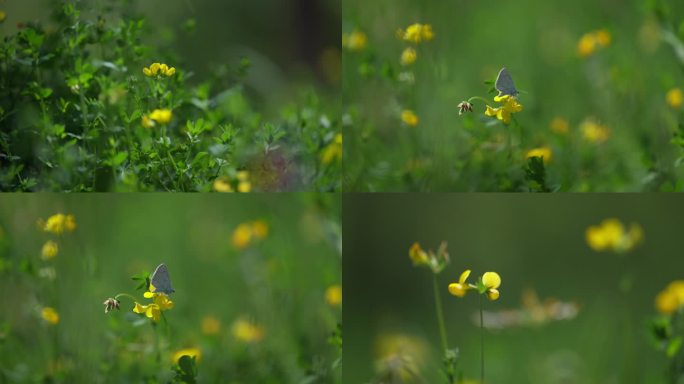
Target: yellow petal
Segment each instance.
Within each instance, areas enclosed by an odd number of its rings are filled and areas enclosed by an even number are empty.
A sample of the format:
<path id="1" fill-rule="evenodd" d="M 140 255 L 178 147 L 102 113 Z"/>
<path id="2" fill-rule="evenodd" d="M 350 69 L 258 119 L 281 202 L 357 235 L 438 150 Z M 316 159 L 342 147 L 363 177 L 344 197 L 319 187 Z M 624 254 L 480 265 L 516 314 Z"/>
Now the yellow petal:
<path id="1" fill-rule="evenodd" d="M 488 105 L 486 106 L 485 115 L 488 116 L 497 116 L 498 113 L 501 108 L 493 108 Z"/>
<path id="2" fill-rule="evenodd" d="M 499 291 L 496 289 L 490 289 L 487 291 L 487 295 L 489 299 L 489 300 L 494 301 L 498 299 L 500 295 Z"/>
<path id="3" fill-rule="evenodd" d="M 500 94 L 496 96 L 495 95 L 494 100 L 496 102 L 505 102 L 510 96 L 511 95 L 504 94 Z"/>
<path id="4" fill-rule="evenodd" d="M 467 279 L 469 276 L 471 272 L 472 271 L 468 269 L 463 272 L 462 273 L 459 278 L 459 283 L 463 285 L 464 284 L 465 284 Z"/>
<path id="5" fill-rule="evenodd" d="M 462 284 L 458 283 L 450 283 L 448 287 L 449 293 L 455 296 L 459 297 L 463 297 L 467 294 L 468 287 Z"/>
<path id="6" fill-rule="evenodd" d="M 174 75 L 176 71 L 175 67 L 170 67 L 166 72 L 166 76 L 168 76 L 169 77 Z"/>
<path id="7" fill-rule="evenodd" d="M 147 306 L 144 306 L 140 304 L 137 302 L 135 302 L 135 305 L 133 309 L 133 312 L 141 314 L 146 312 Z"/>
<path id="8" fill-rule="evenodd" d="M 152 73 L 149 68 L 143 68 L 143 72 L 147 77 L 152 76 Z"/>
<path id="9" fill-rule="evenodd" d="M 498 273 L 494 272 L 486 272 L 482 277 L 482 282 L 487 288 L 492 289 L 497 289 L 501 284 L 501 279 Z"/>
<path id="10" fill-rule="evenodd" d="M 146 298 L 153 298 L 155 295 L 155 293 L 148 291 L 149 292 L 144 292 L 143 296 Z M 150 288 L 152 291 L 153 287 L 150 283 Z"/>

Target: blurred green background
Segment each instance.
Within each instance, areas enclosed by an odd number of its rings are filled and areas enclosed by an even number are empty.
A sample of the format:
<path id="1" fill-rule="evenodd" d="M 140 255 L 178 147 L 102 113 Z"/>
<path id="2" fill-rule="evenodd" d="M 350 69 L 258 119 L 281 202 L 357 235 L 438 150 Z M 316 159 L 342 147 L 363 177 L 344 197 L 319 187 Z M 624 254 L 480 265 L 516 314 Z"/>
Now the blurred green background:
<path id="1" fill-rule="evenodd" d="M 334 364 L 341 352 L 328 341 L 341 319 L 341 307 L 328 304 L 325 290 L 341 283 L 341 256 L 340 207 L 338 196 L 309 194 L 231 195 L 151 194 L 1 194 L 0 199 L 0 362 L 0 382 L 165 382 L 171 378 L 171 353 L 185 347 L 198 347 L 203 355 L 199 364 L 199 382 L 250 383 L 273 383 L 336 382 Z M 122 292 L 134 294 L 141 303 L 146 303 L 131 276 L 152 271 L 161 262 L 166 263 L 176 292 L 170 296 L 176 307 L 164 312 L 169 324 L 169 330 L 160 322 L 161 363 L 155 363 L 154 333 L 146 319 L 132 313 L 133 303 L 123 296 L 120 310 L 104 315 L 103 300 Z M 260 219 L 269 226 L 266 238 L 240 250 L 231 243 L 236 226 Z M 37 229 L 36 220 L 61 212 L 75 215 L 77 230 L 57 237 Z M 231 329 L 237 319 L 245 319 L 263 328 L 263 340 L 251 343 L 238 339 Z M 48 238 L 59 242 L 59 254 L 52 260 L 41 260 L 41 247 Z M 41 319 L 40 309 L 45 306 L 55 307 L 61 319 L 58 325 L 50 325 Z M 218 331 L 208 333 L 202 324 L 209 316 L 218 321 Z"/>
<path id="2" fill-rule="evenodd" d="M 669 142 L 675 134 L 681 135 L 682 105 L 674 108 L 666 103 L 667 91 L 683 86 L 684 55 L 678 58 L 672 46 L 684 47 L 684 2 L 667 0 L 580 0 L 567 2 L 442 0 L 438 1 L 382 0 L 377 1 L 345 0 L 343 4 L 343 34 L 361 31 L 367 36 L 367 47 L 358 50 L 346 49 L 343 55 L 343 102 L 350 115 L 345 138 L 345 191 L 514 191 L 526 189 L 524 175 L 525 153 L 534 147 L 549 146 L 554 155 L 546 170 L 551 188 L 567 191 L 609 191 L 682 190 L 684 172 L 681 167 L 682 147 Z M 495 106 L 485 81 L 494 79 L 501 67 L 507 67 L 520 91 L 524 110 L 515 115 L 523 130 L 512 124 L 508 128 L 485 117 L 483 101 L 475 100 L 475 111 L 459 117 L 458 104 L 474 95 L 485 97 Z M 412 45 L 397 38 L 395 33 L 414 23 L 432 24 L 434 40 L 415 45 L 418 60 L 410 66 L 400 65 L 401 50 Z M 583 34 L 605 29 L 611 37 L 610 45 L 583 59 L 576 48 Z M 604 143 L 590 143 L 582 137 L 581 124 L 589 118 L 608 129 L 610 138 Z M 403 109 L 413 110 L 420 120 L 416 127 L 407 127 L 399 118 Z M 556 117 L 567 121 L 567 134 L 552 133 L 550 124 Z M 505 144 L 510 132 L 514 146 L 512 155 Z M 405 79 L 414 77 L 414 85 Z"/>
<path id="3" fill-rule="evenodd" d="M 579 312 L 576 319 L 552 322 L 542 326 L 512 327 L 498 331 L 488 330 L 485 335 L 486 379 L 492 383 L 665 383 L 666 358 L 650 344 L 647 322 L 655 313 L 654 298 L 670 281 L 682 278 L 681 251 L 684 247 L 681 231 L 684 221 L 680 213 L 684 197 L 676 195 L 632 194 L 553 195 L 455 194 L 346 194 L 344 198 L 344 293 L 347 298 L 344 314 L 345 337 L 343 382 L 348 383 L 367 383 L 373 377 L 378 345 L 388 335 L 404 335 L 418 351 L 424 350 L 420 371 L 426 383 L 442 383 L 440 345 L 433 293 L 431 271 L 413 267 L 408 255 L 409 246 L 417 240 L 425 250 L 437 248 L 442 240 L 447 241 L 451 264 L 438 276 L 450 345 L 461 350 L 459 365 L 469 379 L 480 379 L 480 328 L 470 318 L 478 313 L 478 298 L 471 292 L 464 299 L 449 295 L 447 285 L 456 281 L 463 270 L 472 268 L 471 284 L 486 271 L 497 271 L 502 279 L 499 301 L 483 303 L 486 311 L 521 308 L 521 296 L 526 288 L 535 290 L 541 301 L 551 298 L 579 304 Z M 585 243 L 585 229 L 610 217 L 617 218 L 627 225 L 633 222 L 642 225 L 645 242 L 627 254 L 596 253 Z M 631 290 L 620 289 L 626 281 L 631 281 Z"/>
<path id="4" fill-rule="evenodd" d="M 237 69 L 243 57 L 250 59 L 251 66 L 244 84 L 254 97 L 269 107 L 275 108 L 290 100 L 303 88 L 314 88 L 330 96 L 337 96 L 340 77 L 340 0 L 259 0 L 246 2 L 213 0 L 187 0 L 170 2 L 161 0 L 136 1 L 124 0 L 130 13 L 145 19 L 149 33 L 142 43 L 156 47 L 160 54 L 176 59 L 171 65 L 194 72 L 197 83 L 203 81 L 211 74 L 225 71 L 225 66 Z M 0 26 L 0 37 L 15 33 L 19 22 L 39 21 L 46 23 L 49 19 L 48 4 L 63 2 L 51 0 L 28 0 L 24 1 L 4 1 L 0 3 L 0 9 L 6 12 L 7 18 Z M 118 0 L 80 0 L 84 7 L 91 7 L 93 16 L 100 14 L 99 10 L 107 10 L 109 5 L 123 2 Z"/>

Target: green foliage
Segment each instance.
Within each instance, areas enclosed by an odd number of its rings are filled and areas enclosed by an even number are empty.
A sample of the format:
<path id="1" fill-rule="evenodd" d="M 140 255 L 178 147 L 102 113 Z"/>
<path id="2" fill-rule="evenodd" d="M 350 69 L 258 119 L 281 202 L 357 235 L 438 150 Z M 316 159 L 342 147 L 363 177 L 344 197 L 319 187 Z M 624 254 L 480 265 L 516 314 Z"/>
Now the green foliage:
<path id="1" fill-rule="evenodd" d="M 268 116 L 257 110 L 243 84 L 250 66 L 248 57 L 233 65 L 221 65 L 208 78 L 200 79 L 179 60 L 171 62 L 145 43 L 152 30 L 141 15 L 132 15 L 126 2 L 108 4 L 108 11 L 91 17 L 80 11 L 88 4 L 73 0 L 62 3 L 55 1 L 52 21 L 23 23 L 16 33 L 6 36 L 0 50 L 0 163 L 0 190 L 12 191 L 210 191 L 215 180 L 220 179 L 239 191 L 339 190 L 341 165 L 339 161 L 323 161 L 323 153 L 334 141 L 335 133 L 341 130 L 336 104 L 321 99 L 313 89 L 304 90 L 278 113 Z M 172 76 L 147 76 L 142 71 L 153 63 L 164 61 L 177 70 Z M 173 111 L 169 123 L 148 124 L 156 109 Z M 239 188 L 236 176 L 240 170 L 248 172 L 249 185 Z M 182 27 L 186 31 L 194 28 L 194 22 Z"/>
<path id="2" fill-rule="evenodd" d="M 347 0 L 343 9 L 343 35 L 365 33 L 366 43 L 354 46 L 347 44 L 343 53 L 343 109 L 350 117 L 345 144 L 344 191 L 523 191 L 552 192 L 629 191 L 682 191 L 684 184 L 682 133 L 677 127 L 683 120 L 684 103 L 668 101 L 668 92 L 683 88 L 681 69 L 684 64 L 684 2 L 669 0 L 640 0 L 623 4 L 624 19 L 611 19 L 607 1 L 579 0 L 558 6 L 540 6 L 533 0 L 502 3 L 481 2 L 464 4 L 444 0 L 428 2 L 378 0 L 370 5 L 360 0 Z M 501 68 L 507 67 L 521 94 L 517 97 L 523 108 L 508 124 L 485 114 L 487 106 L 496 108 L 502 105 L 494 101 L 494 79 Z M 406 28 L 413 23 L 431 24 L 435 38 L 417 44 L 395 33 Z M 545 184 L 537 180 L 542 167 L 529 168 L 527 157 L 530 150 L 546 147 L 554 156 L 544 159 Z M 402 122 L 401 111 L 411 109 L 420 120 L 415 126 Z M 418 55 L 413 63 L 401 62 L 402 53 L 408 46 L 414 48 Z M 592 36 L 597 30 L 608 36 L 604 46 L 597 50 Z M 592 49 L 583 55 L 579 48 L 588 33 Z M 468 100 L 473 111 L 466 111 L 458 105 Z M 539 24 L 519 23 L 534 18 Z"/>
<path id="3" fill-rule="evenodd" d="M 173 368 L 175 373 L 174 382 L 184 383 L 191 384 L 197 383 L 196 379 L 198 372 L 196 361 L 196 357 L 194 356 L 183 355 L 179 359 L 176 366 Z"/>

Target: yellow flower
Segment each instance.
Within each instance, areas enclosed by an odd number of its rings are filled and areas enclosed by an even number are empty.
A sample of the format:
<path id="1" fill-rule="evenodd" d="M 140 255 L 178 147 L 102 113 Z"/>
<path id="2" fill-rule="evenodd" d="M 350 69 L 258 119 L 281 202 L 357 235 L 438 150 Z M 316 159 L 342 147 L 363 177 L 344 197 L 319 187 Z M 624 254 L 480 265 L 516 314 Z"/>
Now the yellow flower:
<path id="1" fill-rule="evenodd" d="M 59 235 L 66 231 L 73 232 L 76 228 L 76 224 L 75 219 L 73 215 L 67 215 L 60 213 L 49 217 L 46 222 L 43 223 L 40 221 L 43 231 L 53 233 Z"/>
<path id="2" fill-rule="evenodd" d="M 428 41 L 434 39 L 434 33 L 430 24 L 425 24 L 415 23 L 407 27 L 405 31 L 401 30 L 398 31 L 398 36 L 403 40 L 418 44 L 424 41 Z"/>
<path id="3" fill-rule="evenodd" d="M 684 101 L 684 95 L 681 89 L 679 88 L 672 88 L 667 92 L 666 97 L 666 101 L 669 106 L 676 109 L 681 107 L 681 106 Z"/>
<path id="4" fill-rule="evenodd" d="M 452 283 L 448 285 L 448 289 L 451 294 L 458 297 L 464 297 L 468 290 L 472 289 L 471 285 L 467 284 L 467 280 L 472 270 L 465 270 L 460 276 L 457 283 Z"/>
<path id="5" fill-rule="evenodd" d="M 552 151 L 550 147 L 544 146 L 545 147 L 540 147 L 532 149 L 526 152 L 525 157 L 528 159 L 532 157 L 536 157 L 543 158 L 544 164 L 547 164 L 551 161 L 552 157 Z"/>
<path id="6" fill-rule="evenodd" d="M 51 307 L 44 307 L 41 312 L 41 316 L 44 320 L 50 324 L 54 325 L 58 324 L 60 320 L 60 316 L 59 315 L 55 309 Z"/>
<path id="7" fill-rule="evenodd" d="M 678 309 L 684 306 L 684 280 L 677 280 L 672 282 L 662 291 L 655 297 L 655 305 L 657 310 L 662 314 L 669 315 L 673 313 Z"/>
<path id="8" fill-rule="evenodd" d="M 137 302 L 136 301 L 132 312 L 141 314 L 145 314 L 145 316 L 152 319 L 156 322 L 160 320 L 161 312 L 174 308 L 174 304 L 165 293 L 158 292 L 154 292 L 154 287 L 150 282 L 149 290 L 142 295 L 146 298 L 152 298 L 153 302 L 147 305 L 143 305 Z"/>
<path id="9" fill-rule="evenodd" d="M 264 331 L 262 327 L 258 325 L 252 323 L 248 321 L 243 318 L 239 318 L 233 323 L 232 328 L 232 333 L 235 338 L 240 341 L 248 343 L 258 342 L 262 340 L 264 336 Z"/>
<path id="10" fill-rule="evenodd" d="M 6 12 L 0 10 L 0 23 L 4 22 L 6 18 Z"/>
<path id="11" fill-rule="evenodd" d="M 59 251 L 59 247 L 57 243 L 51 240 L 48 240 L 43 246 L 41 252 L 41 258 L 44 260 L 49 260 L 57 256 Z"/>
<path id="12" fill-rule="evenodd" d="M 606 47 L 611 44 L 612 38 L 610 32 L 605 29 L 601 29 L 584 34 L 580 39 L 577 46 L 577 50 L 580 57 L 588 57 L 598 50 L 597 49 Z"/>
<path id="13" fill-rule="evenodd" d="M 147 115 L 143 115 L 141 118 L 141 125 L 146 128 L 151 128 L 155 126 L 155 122 Z"/>
<path id="14" fill-rule="evenodd" d="M 159 74 L 169 77 L 175 74 L 176 70 L 174 67 L 170 67 L 166 64 L 154 63 L 148 68 L 143 68 L 143 72 L 146 76 L 151 77 L 156 76 Z"/>
<path id="15" fill-rule="evenodd" d="M 523 106 L 519 103 L 515 97 L 508 95 L 501 95 L 493 97 L 496 102 L 501 102 L 504 104 L 500 107 L 496 108 L 491 107 L 487 104 L 485 114 L 487 116 L 494 116 L 505 124 L 509 124 L 511 119 L 511 114 L 519 112 L 523 110 Z"/>
<path id="16" fill-rule="evenodd" d="M 250 245 L 253 238 L 262 239 L 268 235 L 268 224 L 261 220 L 257 220 L 246 223 L 241 223 L 234 231 L 232 237 L 232 245 L 239 249 L 243 249 Z"/>
<path id="17" fill-rule="evenodd" d="M 500 295 L 498 289 L 501 284 L 501 279 L 498 273 L 494 272 L 485 272 L 482 277 L 482 283 L 486 288 L 486 292 L 489 299 L 493 301 L 498 299 Z"/>
<path id="18" fill-rule="evenodd" d="M 621 221 L 613 218 L 604 219 L 600 225 L 588 227 L 585 233 L 586 242 L 592 249 L 599 252 L 608 251 L 612 251 L 618 253 L 623 253 L 632 249 L 637 245 L 642 242 L 644 237 L 642 228 L 637 224 L 632 223 L 628 231 Z"/>
<path id="19" fill-rule="evenodd" d="M 221 192 L 225 193 L 234 192 L 229 179 L 225 177 L 219 177 L 214 180 L 213 185 L 213 190 L 217 192 Z"/>
<path id="20" fill-rule="evenodd" d="M 249 172 L 244 170 L 242 171 L 237 172 L 237 176 L 238 182 L 237 191 L 241 193 L 247 193 L 251 191 L 251 183 L 249 180 Z"/>
<path id="21" fill-rule="evenodd" d="M 405 48 L 401 55 L 401 64 L 405 66 L 413 64 L 416 61 L 417 57 L 417 53 L 415 49 L 411 47 L 406 47 L 408 48 Z"/>
<path id="22" fill-rule="evenodd" d="M 326 301 L 330 306 L 335 307 L 340 307 L 342 303 L 342 287 L 339 285 L 332 285 L 326 289 L 325 293 L 325 297 Z"/>
<path id="23" fill-rule="evenodd" d="M 201 324 L 202 333 L 206 335 L 215 335 L 219 333 L 221 326 L 220 322 L 215 316 L 208 315 L 203 318 Z"/>
<path id="24" fill-rule="evenodd" d="M 414 242 L 411 246 L 409 250 L 409 256 L 412 261 L 414 265 L 419 265 L 428 264 L 429 262 L 428 254 L 423 250 L 418 242 Z"/>
<path id="25" fill-rule="evenodd" d="M 367 45 L 367 38 L 366 34 L 360 31 L 355 29 L 350 33 L 342 35 L 342 46 L 347 49 L 351 51 L 359 51 L 364 49 Z"/>
<path id="26" fill-rule="evenodd" d="M 156 109 L 149 114 L 149 119 L 151 119 L 158 123 L 163 124 L 165 124 L 171 121 L 172 115 L 172 111 L 168 109 Z"/>
<path id="27" fill-rule="evenodd" d="M 255 237 L 259 239 L 264 239 L 268 234 L 269 229 L 267 223 L 262 220 L 256 220 L 251 223 L 252 228 L 252 232 Z"/>
<path id="28" fill-rule="evenodd" d="M 610 132 L 606 126 L 598 124 L 592 118 L 588 118 L 580 125 L 580 129 L 585 140 L 594 143 L 601 143 L 606 141 L 610 137 Z"/>
<path id="29" fill-rule="evenodd" d="M 341 133 L 335 134 L 334 140 L 325 147 L 322 151 L 321 158 L 321 162 L 326 165 L 331 163 L 334 161 L 338 163 L 342 161 L 343 143 L 343 138 Z"/>
<path id="30" fill-rule="evenodd" d="M 409 126 L 414 127 L 419 123 L 419 119 L 417 115 L 411 110 L 403 110 L 401 113 L 401 120 L 406 124 Z"/>
<path id="31" fill-rule="evenodd" d="M 194 356 L 196 358 L 196 362 L 199 362 L 201 358 L 201 352 L 199 348 L 193 347 L 189 347 L 191 348 L 186 348 L 178 350 L 172 354 L 172 355 L 171 359 L 172 363 L 177 364 L 179 359 L 183 356 L 188 356 L 192 357 Z"/>
<path id="32" fill-rule="evenodd" d="M 252 236 L 252 229 L 250 225 L 245 223 L 239 225 L 233 232 L 232 239 L 232 245 L 239 249 L 244 249 L 250 244 Z"/>
<path id="33" fill-rule="evenodd" d="M 141 314 L 145 314 L 146 317 L 150 318 L 154 321 L 157 322 L 160 320 L 161 312 L 160 308 L 156 304 L 142 305 L 136 301 L 133 310 L 133 312 Z"/>
<path id="34" fill-rule="evenodd" d="M 556 117 L 551 121 L 550 126 L 551 131 L 557 134 L 562 135 L 566 135 L 569 131 L 569 125 L 568 121 L 562 118 L 558 117 Z"/>

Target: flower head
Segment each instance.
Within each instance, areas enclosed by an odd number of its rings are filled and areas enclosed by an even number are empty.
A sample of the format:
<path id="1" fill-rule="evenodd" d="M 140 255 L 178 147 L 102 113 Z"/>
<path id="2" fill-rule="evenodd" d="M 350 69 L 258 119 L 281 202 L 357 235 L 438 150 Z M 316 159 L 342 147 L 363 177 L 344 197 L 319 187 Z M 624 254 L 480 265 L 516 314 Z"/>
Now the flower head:
<path id="1" fill-rule="evenodd" d="M 598 50 L 605 47 L 609 46 L 612 40 L 610 32 L 605 29 L 601 29 L 599 30 L 592 31 L 583 35 L 578 42 L 577 47 L 577 51 L 580 57 L 587 57 L 593 54 Z"/>
<path id="2" fill-rule="evenodd" d="M 595 143 L 602 143 L 606 141 L 610 136 L 610 132 L 606 126 L 596 123 L 594 119 L 588 118 L 580 125 L 580 129 L 582 133 L 584 139 L 590 142 Z"/>
<path id="3" fill-rule="evenodd" d="M 54 325 L 58 324 L 60 320 L 60 316 L 59 315 L 55 309 L 51 307 L 44 307 L 41 311 L 41 317 L 48 323 L 52 325 Z"/>
<path id="4" fill-rule="evenodd" d="M 57 256 L 59 251 L 59 247 L 57 243 L 51 240 L 48 240 L 43 246 L 41 252 L 41 258 L 44 260 L 50 260 Z"/>
<path id="5" fill-rule="evenodd" d="M 172 111 L 169 109 L 154 109 L 149 115 L 149 119 L 153 120 L 157 123 L 162 124 L 166 124 L 170 122 L 172 117 Z"/>
<path id="6" fill-rule="evenodd" d="M 249 222 L 239 224 L 233 232 L 231 240 L 234 247 L 238 249 L 243 249 L 247 247 L 252 243 L 253 239 L 264 239 L 268 234 L 268 224 L 260 219 L 255 221 Z"/>
<path id="7" fill-rule="evenodd" d="M 551 161 L 552 155 L 552 151 L 550 147 L 544 146 L 542 147 L 534 148 L 526 152 L 525 157 L 527 158 L 538 157 L 543 159 L 545 164 L 547 164 Z"/>
<path id="8" fill-rule="evenodd" d="M 244 170 L 242 171 L 238 171 L 236 176 L 238 181 L 237 190 L 238 192 L 243 193 L 247 193 L 251 191 L 252 186 L 250 181 L 249 172 Z"/>
<path id="9" fill-rule="evenodd" d="M 662 291 L 655 297 L 655 305 L 657 310 L 661 313 L 666 315 L 670 315 L 680 308 L 684 307 L 684 280 L 677 280 L 672 282 Z"/>
<path id="10" fill-rule="evenodd" d="M 599 252 L 608 251 L 612 251 L 616 253 L 624 253 L 631 250 L 643 241 L 643 230 L 638 224 L 632 223 L 628 229 L 619 220 L 612 218 L 604 219 L 601 224 L 588 227 L 585 234 L 587 244 L 594 250 Z"/>
<path id="11" fill-rule="evenodd" d="M 551 131 L 557 134 L 562 135 L 566 135 L 569 131 L 569 124 L 567 120 L 558 116 L 551 121 L 550 126 Z"/>
<path id="12" fill-rule="evenodd" d="M 325 298 L 327 303 L 332 307 L 340 307 L 342 303 L 342 287 L 336 284 L 331 286 L 326 289 L 325 294 Z"/>
<path id="13" fill-rule="evenodd" d="M 366 34 L 360 31 L 355 29 L 350 33 L 346 33 L 342 35 L 342 46 L 347 49 L 351 51 L 359 51 L 364 49 L 367 45 L 367 38 Z"/>
<path id="14" fill-rule="evenodd" d="M 264 336 L 264 331 L 262 327 L 251 322 L 241 317 L 234 322 L 232 326 L 232 333 L 234 337 L 238 340 L 243 342 L 250 343 L 258 342 L 262 340 Z"/>
<path id="15" fill-rule="evenodd" d="M 482 284 L 486 289 L 486 293 L 489 299 L 493 301 L 498 299 L 500 295 L 498 289 L 501 284 L 501 278 L 498 273 L 494 272 L 485 272 L 482 277 Z"/>
<path id="16" fill-rule="evenodd" d="M 170 77 L 174 75 L 176 71 L 175 67 L 170 67 L 166 64 L 156 62 L 150 65 L 149 67 L 143 68 L 143 72 L 146 76 L 150 77 L 154 77 L 160 75 Z"/>
<path id="17" fill-rule="evenodd" d="M 226 177 L 219 177 L 214 180 L 214 181 L 212 185 L 213 190 L 217 192 L 221 192 L 225 193 L 234 192 L 234 190 L 230 183 L 230 180 Z"/>
<path id="18" fill-rule="evenodd" d="M 112 309 L 116 309 L 119 310 L 120 308 L 120 301 L 116 299 L 112 298 L 107 298 L 103 303 L 105 306 L 105 314 L 109 313 Z"/>
<path id="19" fill-rule="evenodd" d="M 171 361 L 175 364 L 177 364 L 181 357 L 186 356 L 195 357 L 196 361 L 200 361 L 202 354 L 201 356 L 201 351 L 199 348 L 195 347 L 191 347 L 189 348 L 185 348 L 178 350 L 173 353 L 171 357 Z"/>
<path id="20" fill-rule="evenodd" d="M 465 270 L 460 276 L 458 282 L 451 283 L 448 287 L 449 293 L 457 297 L 463 297 L 471 290 L 476 290 L 481 294 L 486 294 L 489 300 L 493 301 L 498 299 L 500 295 L 498 289 L 501 284 L 501 278 L 497 272 L 486 272 L 479 278 L 476 284 L 471 284 L 467 283 L 467 279 L 471 273 L 471 270 Z"/>
<path id="21" fill-rule="evenodd" d="M 321 162 L 324 164 L 329 164 L 333 162 L 339 163 L 342 159 L 343 145 L 343 138 L 341 133 L 337 133 L 334 138 L 327 146 L 323 148 L 321 155 Z"/>
<path id="22" fill-rule="evenodd" d="M 411 110 L 403 110 L 401 113 L 401 120 L 407 125 L 413 127 L 417 126 L 419 122 L 419 119 L 417 115 Z"/>
<path id="23" fill-rule="evenodd" d="M 155 322 L 159 321 L 162 312 L 173 308 L 174 304 L 165 293 L 158 292 L 154 292 L 155 290 L 154 286 L 150 282 L 148 289 L 148 291 L 143 294 L 144 297 L 153 299 L 152 303 L 145 305 L 135 302 L 133 312 L 143 314 Z"/>
<path id="24" fill-rule="evenodd" d="M 401 57 L 400 61 L 402 65 L 407 66 L 412 64 L 416 61 L 417 57 L 417 53 L 415 49 L 411 47 L 406 47 L 408 48 L 405 48 L 401 55 Z"/>
<path id="25" fill-rule="evenodd" d="M 433 273 L 438 274 L 447 266 L 450 260 L 447 251 L 447 242 L 442 242 L 436 253 L 432 249 L 427 252 L 423 250 L 418 242 L 414 242 L 409 249 L 409 256 L 412 261 L 414 266 L 424 266 L 430 269 Z"/>
<path id="26" fill-rule="evenodd" d="M 680 108 L 684 102 L 684 94 L 680 88 L 672 88 L 667 92 L 666 97 L 666 101 L 669 106 L 675 109 Z"/>
<path id="27" fill-rule="evenodd" d="M 460 276 L 458 282 L 452 283 L 448 286 L 449 293 L 455 296 L 460 297 L 464 297 L 468 290 L 472 288 L 467 282 L 467 278 L 468 278 L 472 270 L 465 270 Z"/>
<path id="28" fill-rule="evenodd" d="M 44 223 L 42 220 L 39 220 L 39 224 L 42 228 L 43 231 L 53 233 L 59 235 L 66 231 L 73 232 L 76 228 L 76 224 L 75 219 L 73 215 L 67 215 L 61 213 L 50 216 Z"/>
<path id="29" fill-rule="evenodd" d="M 464 101 L 458 104 L 459 111 L 459 115 L 461 115 L 466 112 L 472 112 L 473 110 L 473 105 L 470 103 L 466 101 Z"/>
<path id="30" fill-rule="evenodd" d="M 406 30 L 401 30 L 401 29 L 397 31 L 397 36 L 402 39 L 409 42 L 417 44 L 426 41 L 431 41 L 434 37 L 434 33 L 430 24 L 426 24 L 414 23 L 406 28 Z"/>
<path id="31" fill-rule="evenodd" d="M 495 117 L 506 125 L 510 123 L 511 119 L 511 114 L 519 112 L 523 110 L 523 106 L 517 101 L 516 97 L 509 95 L 499 95 L 494 97 L 494 101 L 499 102 L 504 104 L 500 107 L 494 108 L 488 105 L 486 106 L 485 115 Z"/>
<path id="32" fill-rule="evenodd" d="M 220 320 L 215 317 L 211 315 L 203 317 L 201 324 L 201 329 L 203 334 L 208 335 L 214 335 L 219 333 L 221 326 Z"/>

